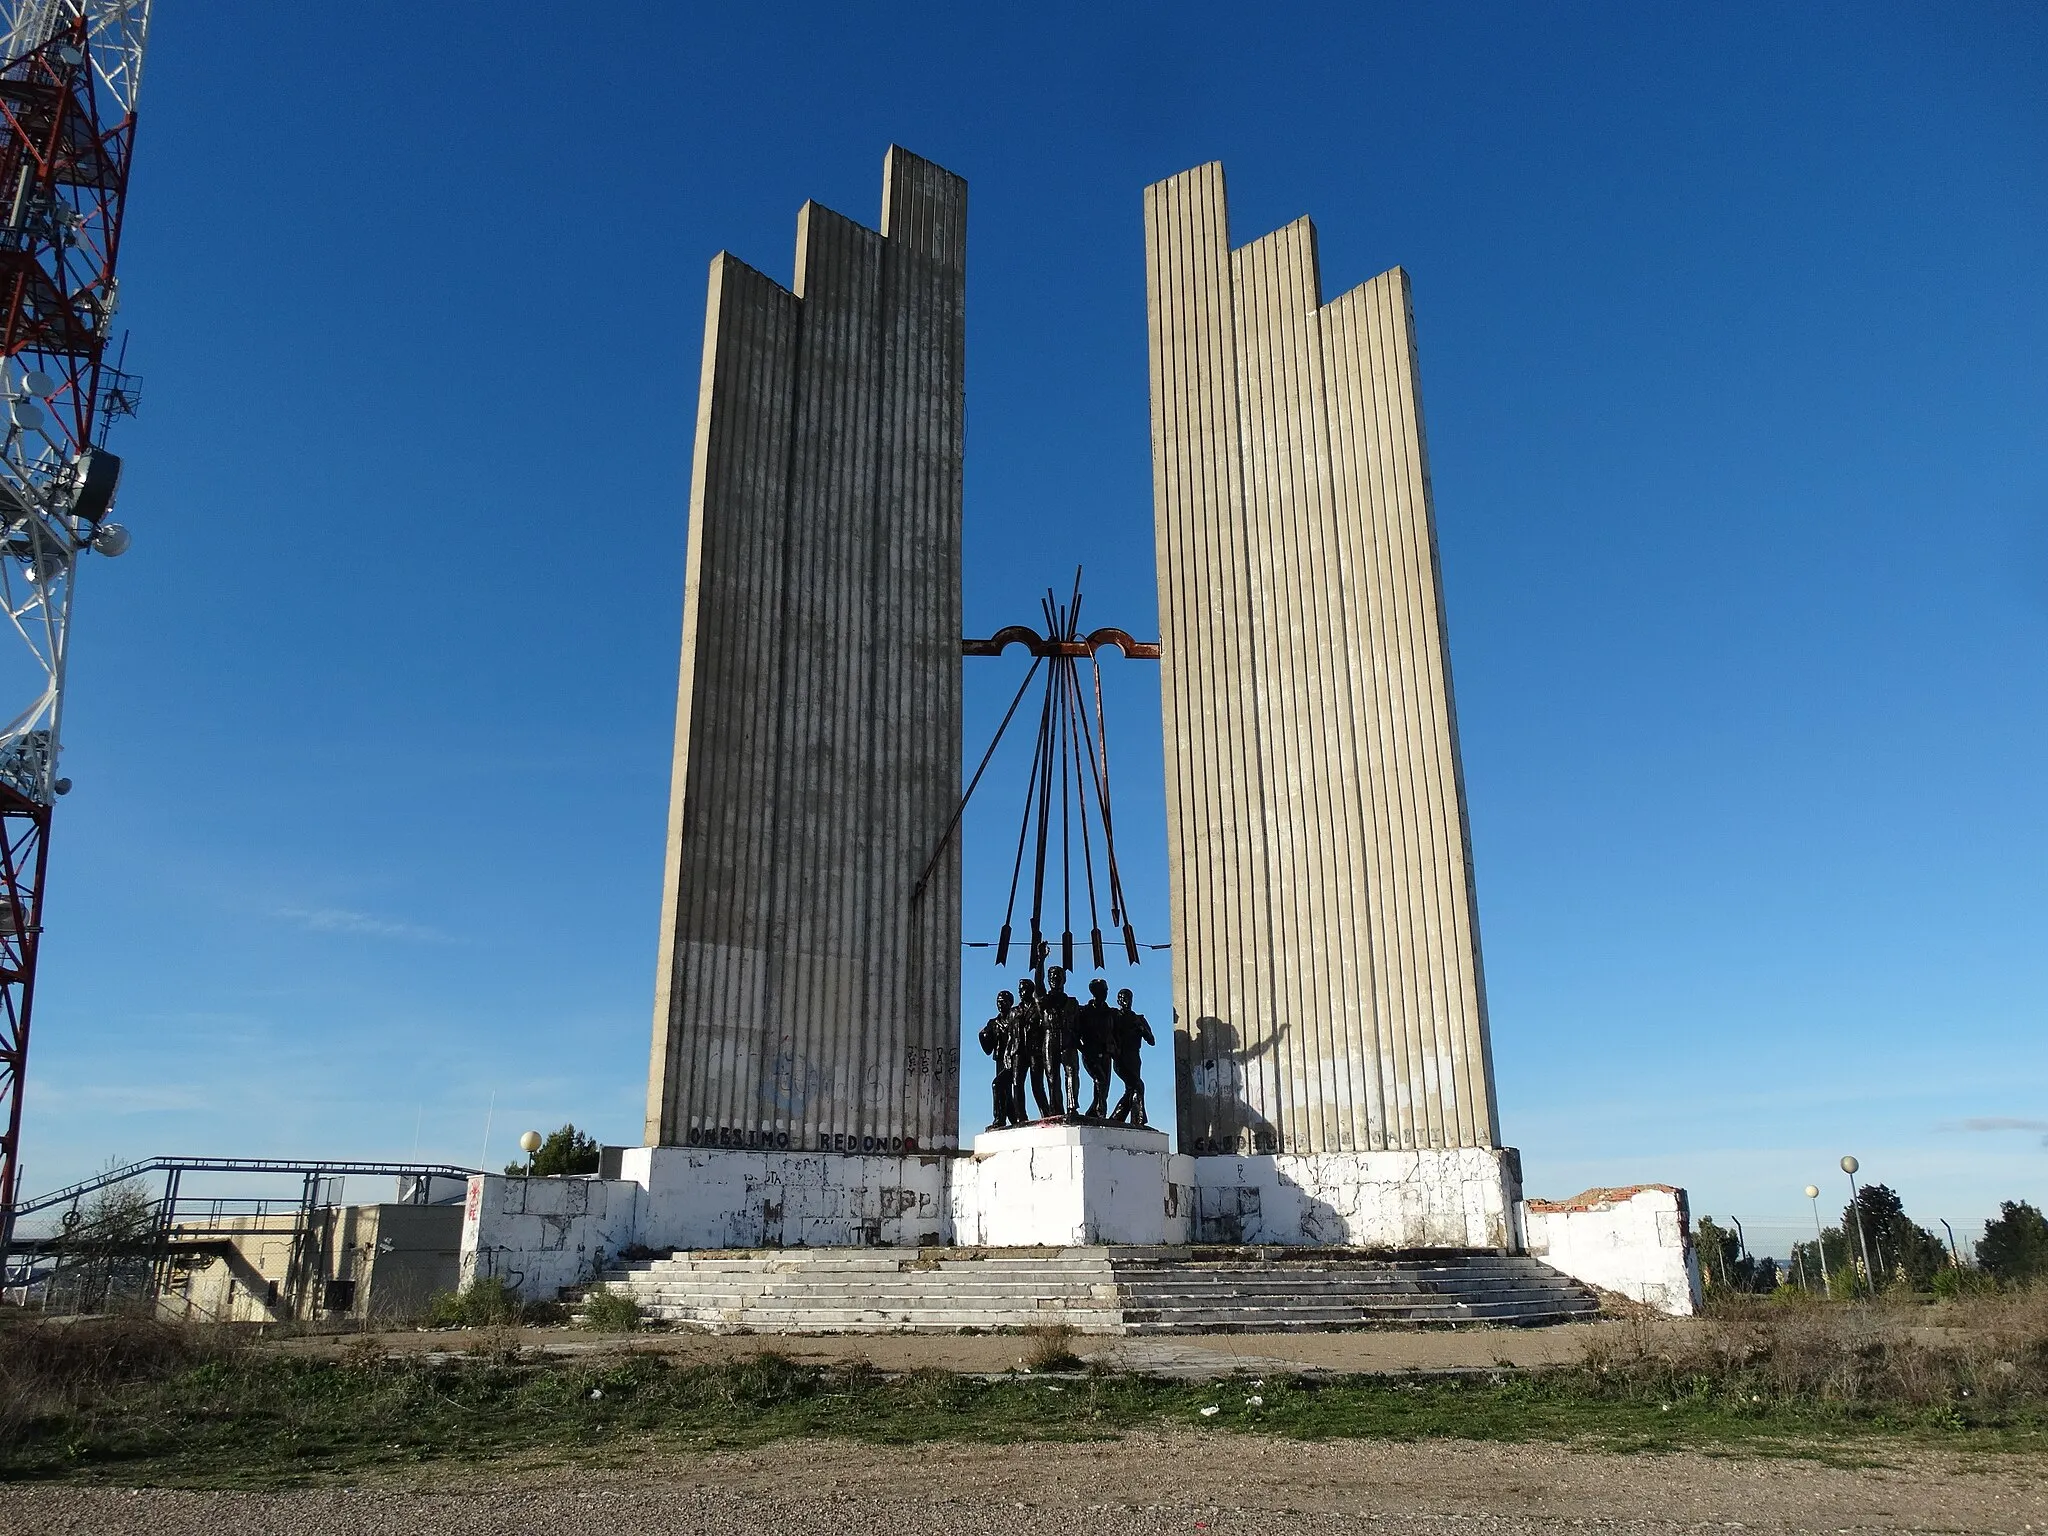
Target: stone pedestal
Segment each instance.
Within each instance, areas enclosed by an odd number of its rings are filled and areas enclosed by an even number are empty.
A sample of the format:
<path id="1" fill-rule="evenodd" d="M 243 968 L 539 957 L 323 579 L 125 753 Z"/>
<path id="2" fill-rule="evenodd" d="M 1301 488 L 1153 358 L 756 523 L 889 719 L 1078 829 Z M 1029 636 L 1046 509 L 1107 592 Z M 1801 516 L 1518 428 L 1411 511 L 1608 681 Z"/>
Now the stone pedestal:
<path id="1" fill-rule="evenodd" d="M 1193 1159 L 1169 1154 L 1168 1136 L 1150 1128 L 1052 1123 L 984 1133 L 975 1137 L 971 1160 L 955 1167 L 952 1214 L 956 1243 L 968 1247 L 1066 1247 L 1105 1244 L 1175 1244 L 1187 1242 L 1192 1211 Z"/>

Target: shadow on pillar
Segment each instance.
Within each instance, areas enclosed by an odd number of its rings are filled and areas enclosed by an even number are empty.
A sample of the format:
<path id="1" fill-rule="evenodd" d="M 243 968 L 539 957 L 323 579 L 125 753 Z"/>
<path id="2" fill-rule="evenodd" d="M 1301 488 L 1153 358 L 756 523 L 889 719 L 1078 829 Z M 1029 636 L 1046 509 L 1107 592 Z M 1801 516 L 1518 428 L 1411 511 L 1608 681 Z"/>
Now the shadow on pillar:
<path id="1" fill-rule="evenodd" d="M 1176 1030 L 1177 1082 L 1181 1112 L 1182 1150 L 1197 1155 L 1266 1155 L 1282 1151 L 1278 1130 L 1249 1102 L 1247 1065 L 1273 1050 L 1289 1031 L 1286 1022 L 1259 1044 L 1246 1049 L 1234 1025 L 1214 1015 L 1199 1018 L 1193 1037 Z"/>

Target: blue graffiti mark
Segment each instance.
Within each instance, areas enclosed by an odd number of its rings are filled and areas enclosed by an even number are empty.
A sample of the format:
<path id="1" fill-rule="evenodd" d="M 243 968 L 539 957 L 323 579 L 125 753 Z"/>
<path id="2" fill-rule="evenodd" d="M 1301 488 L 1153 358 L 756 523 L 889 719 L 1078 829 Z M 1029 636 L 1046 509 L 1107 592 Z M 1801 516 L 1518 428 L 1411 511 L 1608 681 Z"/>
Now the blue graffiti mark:
<path id="1" fill-rule="evenodd" d="M 818 1094 L 824 1083 L 824 1074 L 805 1057 L 797 1055 L 785 1043 L 785 1048 L 770 1061 L 766 1078 L 760 1085 L 759 1097 L 767 1104 L 793 1118 L 801 1116 L 813 1097 Z"/>

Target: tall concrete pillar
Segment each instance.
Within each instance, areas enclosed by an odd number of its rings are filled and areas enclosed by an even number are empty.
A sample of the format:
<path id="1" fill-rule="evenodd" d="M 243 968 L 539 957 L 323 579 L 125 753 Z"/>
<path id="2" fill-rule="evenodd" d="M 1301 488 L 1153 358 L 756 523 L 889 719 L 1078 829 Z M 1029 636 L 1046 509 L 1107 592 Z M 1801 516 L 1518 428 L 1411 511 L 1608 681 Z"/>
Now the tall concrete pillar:
<path id="1" fill-rule="evenodd" d="M 957 843 L 917 901 L 911 888 L 959 798 L 965 181 L 894 147 L 886 155 L 880 233 L 810 202 L 800 210 L 793 291 L 722 252 L 712 263 L 693 467 L 680 687 L 647 1116 L 649 1144 L 883 1151 L 956 1145 L 960 923 Z"/>
<path id="2" fill-rule="evenodd" d="M 1212 163 L 1150 186 L 1145 194 L 1157 563 L 1160 597 L 1181 1150 L 1198 1155 L 1299 1157 L 1498 1148 L 1488 1028 L 1407 275 L 1396 268 L 1324 304 L 1313 227 L 1305 218 L 1233 251 L 1229 242 L 1223 168 Z M 1455 1180 L 1492 1166 L 1513 1172 L 1510 1155 L 1454 1159 L 1440 1170 Z M 1512 1246 L 1505 1227 L 1488 1217 L 1486 1246 Z M 1484 1204 L 1497 1211 L 1513 1201 L 1498 1180 Z"/>

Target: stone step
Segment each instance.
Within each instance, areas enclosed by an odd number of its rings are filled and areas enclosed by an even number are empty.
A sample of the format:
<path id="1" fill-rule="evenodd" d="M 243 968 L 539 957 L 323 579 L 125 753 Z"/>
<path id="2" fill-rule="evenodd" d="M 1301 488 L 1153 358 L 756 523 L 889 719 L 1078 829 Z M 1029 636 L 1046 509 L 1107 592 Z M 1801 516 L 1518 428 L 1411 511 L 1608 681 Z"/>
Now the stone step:
<path id="1" fill-rule="evenodd" d="M 1379 1261 L 1349 1255 L 1190 1257 L 1186 1251 L 1081 1249 L 911 1257 L 909 1250 L 795 1250 L 729 1255 L 702 1253 L 631 1262 L 605 1272 L 604 1288 L 635 1297 L 650 1318 L 690 1326 L 764 1331 L 895 1332 L 1031 1327 L 1060 1322 L 1086 1333 L 1296 1332 L 1389 1327 L 1454 1327 L 1488 1323 L 1531 1326 L 1598 1314 L 1599 1302 L 1590 1291 L 1527 1258 L 1481 1254 Z"/>

